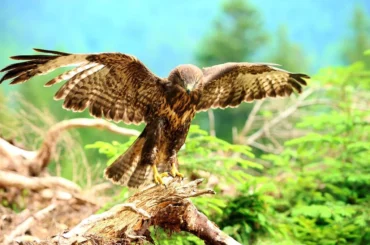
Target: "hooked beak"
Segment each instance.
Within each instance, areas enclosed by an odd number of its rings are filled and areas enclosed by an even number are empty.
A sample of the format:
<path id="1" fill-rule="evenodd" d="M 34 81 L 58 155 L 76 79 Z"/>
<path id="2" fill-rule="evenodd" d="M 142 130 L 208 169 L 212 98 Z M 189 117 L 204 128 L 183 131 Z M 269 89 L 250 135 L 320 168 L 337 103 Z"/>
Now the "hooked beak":
<path id="1" fill-rule="evenodd" d="M 194 84 L 187 84 L 186 89 L 186 91 L 189 95 L 192 90 L 194 86 Z"/>

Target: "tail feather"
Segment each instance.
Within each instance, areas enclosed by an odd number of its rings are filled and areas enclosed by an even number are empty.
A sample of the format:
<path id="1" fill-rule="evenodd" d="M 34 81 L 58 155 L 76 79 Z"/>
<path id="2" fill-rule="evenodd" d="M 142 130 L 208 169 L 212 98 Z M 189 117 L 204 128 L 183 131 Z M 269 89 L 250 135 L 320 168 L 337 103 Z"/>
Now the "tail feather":
<path id="1" fill-rule="evenodd" d="M 115 161 L 115 162 L 105 169 L 104 176 L 108 179 L 114 183 L 122 185 L 127 185 L 130 187 L 137 187 L 144 183 L 147 176 L 146 171 L 143 167 L 147 167 L 150 171 L 150 165 L 139 165 L 141 154 L 142 149 L 145 142 L 145 138 L 138 138 L 128 150 L 118 158 Z"/>
<path id="2" fill-rule="evenodd" d="M 131 176 L 129 180 L 127 185 L 130 187 L 136 188 L 142 185 L 147 182 L 151 181 L 151 178 L 150 173 L 152 173 L 152 170 L 151 165 L 147 164 L 139 164 Z"/>

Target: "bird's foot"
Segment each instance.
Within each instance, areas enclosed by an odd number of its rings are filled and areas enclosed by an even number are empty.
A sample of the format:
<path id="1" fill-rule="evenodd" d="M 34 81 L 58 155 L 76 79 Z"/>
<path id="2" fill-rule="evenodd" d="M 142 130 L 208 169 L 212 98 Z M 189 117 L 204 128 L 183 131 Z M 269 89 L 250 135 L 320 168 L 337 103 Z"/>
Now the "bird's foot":
<path id="1" fill-rule="evenodd" d="M 166 172 L 159 174 L 158 170 L 157 169 L 156 165 L 153 165 L 152 170 L 153 168 L 153 172 L 154 182 L 157 184 L 164 185 L 164 183 L 162 179 L 162 178 L 167 177 L 170 175 Z"/>
<path id="2" fill-rule="evenodd" d="M 175 177 L 179 177 L 181 179 L 185 178 L 184 177 L 184 175 L 180 173 L 175 165 L 173 164 L 171 167 L 171 168 L 170 172 L 171 176 L 175 178 Z"/>

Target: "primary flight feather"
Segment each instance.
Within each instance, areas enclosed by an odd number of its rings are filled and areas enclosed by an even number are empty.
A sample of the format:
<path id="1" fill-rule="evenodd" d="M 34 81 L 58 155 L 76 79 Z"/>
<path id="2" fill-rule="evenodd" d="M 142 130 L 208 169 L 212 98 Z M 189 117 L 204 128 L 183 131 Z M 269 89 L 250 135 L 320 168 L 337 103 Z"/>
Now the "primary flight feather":
<path id="1" fill-rule="evenodd" d="M 294 90 L 300 93 L 308 78 L 305 74 L 292 73 L 278 68 L 271 64 L 255 63 L 227 63 L 201 69 L 191 64 L 181 65 L 173 69 L 167 78 L 161 78 L 152 73 L 143 63 L 133 56 L 120 53 L 74 54 L 48 50 L 34 49 L 44 55 L 21 55 L 10 58 L 24 61 L 10 65 L 0 70 L 5 73 L 0 82 L 12 78 L 11 85 L 25 82 L 34 76 L 46 74 L 60 67 L 75 66 L 75 68 L 60 75 L 45 84 L 46 87 L 66 80 L 54 97 L 56 100 L 64 99 L 63 108 L 75 111 L 82 111 L 88 108 L 91 115 L 95 117 L 135 124 L 146 123 L 145 129 L 127 151 L 119 157 L 105 171 L 105 177 L 116 183 L 133 187 L 140 187 L 149 177 L 152 172 L 155 183 L 162 183 L 162 177 L 169 173 L 158 173 L 157 165 L 166 170 L 173 176 L 182 176 L 177 169 L 178 164 L 177 153 L 184 143 L 192 120 L 196 112 L 216 108 L 236 107 L 244 101 L 248 102 L 267 97 L 289 96 Z"/>

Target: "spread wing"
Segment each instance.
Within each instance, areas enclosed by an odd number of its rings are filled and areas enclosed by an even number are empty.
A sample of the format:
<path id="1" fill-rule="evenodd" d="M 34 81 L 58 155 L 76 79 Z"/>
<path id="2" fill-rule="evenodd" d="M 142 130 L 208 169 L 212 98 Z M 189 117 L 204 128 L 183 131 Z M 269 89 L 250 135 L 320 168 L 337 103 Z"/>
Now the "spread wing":
<path id="1" fill-rule="evenodd" d="M 76 66 L 75 68 L 58 76 L 45 84 L 45 86 L 49 86 L 67 79 L 67 81 L 53 97 L 58 100 L 64 99 L 63 107 L 75 111 L 82 111 L 88 108 L 91 115 L 98 117 L 103 116 L 109 120 L 120 121 L 127 123 L 139 123 L 146 120 L 150 113 L 150 106 L 163 103 L 162 99 L 164 99 L 162 85 L 165 81 L 151 73 L 139 60 L 132 56 L 124 54 L 118 53 L 82 54 L 72 54 L 55 51 L 36 49 L 36 51 L 46 53 L 41 55 L 25 55 L 10 57 L 13 59 L 25 61 L 10 65 L 1 70 L 1 72 L 6 72 L 0 82 L 13 78 L 11 84 L 23 83 L 35 76 L 48 73 L 60 67 L 69 66 Z"/>
<path id="2" fill-rule="evenodd" d="M 204 79 L 204 85 L 202 94 L 199 102 L 197 106 L 197 111 L 206 110 L 210 108 L 221 108 L 238 106 L 243 101 L 251 101 L 267 97 L 288 96 L 295 90 L 300 93 L 302 90 L 302 85 L 306 85 L 306 80 L 309 76 L 302 74 L 295 74 L 275 67 L 271 64 L 236 63 L 227 63 L 203 69 Z"/>

